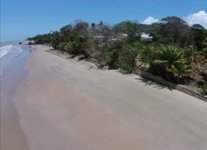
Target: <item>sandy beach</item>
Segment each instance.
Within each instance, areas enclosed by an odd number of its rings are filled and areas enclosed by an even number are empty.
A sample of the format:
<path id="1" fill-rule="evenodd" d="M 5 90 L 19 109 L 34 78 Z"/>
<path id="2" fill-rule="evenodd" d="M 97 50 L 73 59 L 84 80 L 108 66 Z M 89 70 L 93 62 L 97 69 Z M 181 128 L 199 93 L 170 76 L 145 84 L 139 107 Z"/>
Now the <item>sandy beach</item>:
<path id="1" fill-rule="evenodd" d="M 84 61 L 79 61 L 75 59 L 66 59 L 49 52 L 50 47 L 39 45 L 33 45 L 33 50 L 26 60 L 22 67 L 25 71 L 24 75 L 13 88 L 12 95 L 6 98 L 1 96 L 1 150 L 95 150 L 206 150 L 207 146 L 207 103 L 176 90 L 171 90 L 151 82 L 147 82 L 137 75 L 124 75 L 115 70 L 99 70 L 94 64 Z M 6 91 L 11 88 L 5 88 Z M 9 77 L 14 79 L 14 76 Z"/>

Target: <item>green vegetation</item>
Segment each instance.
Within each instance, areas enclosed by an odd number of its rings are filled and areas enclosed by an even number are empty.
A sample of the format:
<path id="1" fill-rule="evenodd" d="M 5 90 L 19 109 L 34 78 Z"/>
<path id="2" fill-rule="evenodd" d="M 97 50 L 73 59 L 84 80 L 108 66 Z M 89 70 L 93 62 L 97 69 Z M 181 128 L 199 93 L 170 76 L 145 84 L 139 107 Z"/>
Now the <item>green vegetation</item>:
<path id="1" fill-rule="evenodd" d="M 72 24 L 62 27 L 59 31 L 51 32 L 47 34 L 38 35 L 27 39 L 35 44 L 50 44 L 54 49 L 67 52 L 72 55 L 82 55 L 87 59 L 93 60 L 98 63 L 100 67 L 108 66 L 109 69 L 118 69 L 125 73 L 132 73 L 138 69 L 148 71 L 155 75 L 160 76 L 169 81 L 180 84 L 196 84 L 203 89 L 201 93 L 207 96 L 207 84 L 206 86 L 207 78 L 207 30 L 199 24 L 188 26 L 185 21 L 178 17 L 173 16 L 164 18 L 158 23 L 155 23 L 151 25 L 146 25 L 135 22 L 127 21 L 122 22 L 113 26 L 106 25 L 102 21 L 99 23 L 92 23 L 90 26 L 88 22 L 78 21 Z M 201 85 L 198 83 L 204 83 Z"/>
<path id="2" fill-rule="evenodd" d="M 207 83 L 205 81 L 205 83 L 202 87 L 202 92 L 200 92 L 204 95 L 207 95 Z"/>
<path id="3" fill-rule="evenodd" d="M 142 53 L 140 53 L 140 60 L 144 62 L 149 64 L 149 69 L 152 73 L 163 77 L 168 80 L 176 79 L 176 77 L 178 82 L 180 80 L 178 79 L 188 76 L 191 71 L 190 66 L 188 66 L 183 57 L 182 51 L 177 47 L 173 46 L 165 45 L 159 45 L 161 46 L 151 47 L 148 50 L 150 51 L 144 50 L 143 49 Z"/>

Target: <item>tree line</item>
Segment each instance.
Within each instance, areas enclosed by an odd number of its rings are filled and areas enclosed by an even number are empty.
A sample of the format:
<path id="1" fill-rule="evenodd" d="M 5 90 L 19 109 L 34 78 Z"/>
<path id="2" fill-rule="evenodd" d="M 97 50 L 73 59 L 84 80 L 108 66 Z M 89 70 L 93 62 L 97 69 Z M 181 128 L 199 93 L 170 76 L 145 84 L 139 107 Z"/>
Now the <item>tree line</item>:
<path id="1" fill-rule="evenodd" d="M 194 84 L 202 89 L 201 93 L 207 95 L 207 31 L 201 24 L 196 24 L 189 26 L 185 21 L 178 17 L 174 16 L 162 18 L 158 23 L 147 25 L 132 21 L 124 21 L 114 25 L 109 25 L 105 24 L 101 21 L 98 23 L 92 23 L 90 24 L 84 21 L 76 21 L 75 23 L 64 26 L 58 31 L 51 32 L 46 34 L 42 34 L 28 38 L 31 44 L 49 44 L 56 50 L 64 51 L 74 56 L 81 55 L 99 64 L 99 67 L 107 67 L 110 69 L 119 69 L 123 72 L 128 73 L 132 73 L 138 70 L 142 70 L 147 71 L 155 75 L 160 76 L 167 80 L 175 83 L 190 84 Z"/>

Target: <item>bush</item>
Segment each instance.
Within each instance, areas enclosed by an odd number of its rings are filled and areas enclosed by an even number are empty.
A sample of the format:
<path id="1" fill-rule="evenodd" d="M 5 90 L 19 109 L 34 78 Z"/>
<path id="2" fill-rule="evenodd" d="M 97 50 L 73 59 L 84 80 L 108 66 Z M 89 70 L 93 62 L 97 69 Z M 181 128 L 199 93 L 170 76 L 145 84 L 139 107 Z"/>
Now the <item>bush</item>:
<path id="1" fill-rule="evenodd" d="M 105 43 L 97 43 L 95 49 L 95 51 L 94 52 L 90 54 L 92 60 L 96 61 L 98 63 L 100 68 L 101 68 L 107 65 L 107 58 L 110 52 L 110 49 L 109 45 L 108 45 Z"/>
<path id="2" fill-rule="evenodd" d="M 204 48 L 202 51 L 202 53 L 207 60 L 207 48 Z"/>
<path id="3" fill-rule="evenodd" d="M 138 54 L 138 50 L 134 47 L 131 45 L 127 44 L 126 46 L 125 44 L 120 52 L 119 59 L 119 67 L 121 70 L 122 71 L 126 71 L 128 73 L 134 72 L 133 71 L 136 65 L 136 61 L 135 60 Z"/>
<path id="4" fill-rule="evenodd" d="M 106 59 L 106 64 L 109 68 L 110 69 L 117 69 L 118 67 L 118 57 L 119 59 L 118 50 L 117 49 L 113 49 L 107 54 Z"/>
<path id="5" fill-rule="evenodd" d="M 207 95 L 207 81 L 203 81 L 200 86 L 202 90 L 201 89 L 201 94 L 206 95 Z"/>
<path id="6" fill-rule="evenodd" d="M 152 73 L 163 77 L 168 80 L 172 80 L 176 79 L 176 82 L 180 82 L 179 81 L 181 77 L 182 79 L 188 76 L 191 70 L 184 60 L 183 57 L 183 55 L 180 49 L 175 46 L 165 45 L 159 45 L 157 46 L 153 46 L 142 50 L 139 57 L 141 61 L 145 62 L 150 64 L 150 68 L 149 68 Z"/>
<path id="7" fill-rule="evenodd" d="M 149 47 L 145 47 L 141 49 L 138 59 L 142 62 L 152 64 L 156 58 L 158 54 L 158 52 L 156 48 L 152 46 L 147 46 Z"/>
<path id="8" fill-rule="evenodd" d="M 61 41 L 54 40 L 54 42 L 52 42 L 52 45 L 54 49 L 57 49 L 66 51 L 71 54 L 76 55 L 83 55 L 87 56 L 86 46 L 87 38 L 81 35 L 75 34 L 71 34 L 68 38 L 67 40 L 66 38 L 64 42 L 64 40 L 60 42 Z"/>

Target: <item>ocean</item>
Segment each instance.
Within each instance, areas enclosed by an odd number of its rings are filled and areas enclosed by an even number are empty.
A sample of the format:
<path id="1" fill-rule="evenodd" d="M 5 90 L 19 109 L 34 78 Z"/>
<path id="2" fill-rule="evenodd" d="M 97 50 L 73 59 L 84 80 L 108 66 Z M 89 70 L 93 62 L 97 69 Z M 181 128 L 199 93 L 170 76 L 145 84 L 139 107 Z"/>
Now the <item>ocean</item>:
<path id="1" fill-rule="evenodd" d="M 6 55 L 10 52 L 13 51 L 13 52 L 16 51 L 15 52 L 19 50 L 15 50 L 16 48 L 16 47 L 18 44 L 18 42 L 1 42 L 0 45 L 0 58 L 1 58 Z"/>
<path id="2" fill-rule="evenodd" d="M 6 43 L 1 43 L 0 50 L 0 80 L 4 80 L 2 79 L 5 78 L 6 74 L 9 75 L 12 73 L 13 74 L 15 74 L 20 71 L 23 67 L 23 63 L 25 62 L 26 58 L 29 54 L 31 50 L 30 46 L 28 45 L 23 44 L 21 45 L 16 42 L 4 42 Z"/>

